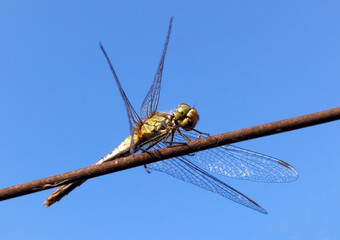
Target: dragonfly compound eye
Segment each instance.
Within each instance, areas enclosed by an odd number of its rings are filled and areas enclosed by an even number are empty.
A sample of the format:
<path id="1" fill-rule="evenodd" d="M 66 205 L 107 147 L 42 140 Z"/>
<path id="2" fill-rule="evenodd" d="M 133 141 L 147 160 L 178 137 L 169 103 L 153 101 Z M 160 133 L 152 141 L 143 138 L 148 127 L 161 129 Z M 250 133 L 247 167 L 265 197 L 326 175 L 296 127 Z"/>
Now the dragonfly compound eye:
<path id="1" fill-rule="evenodd" d="M 174 114 L 174 116 L 179 126 L 186 130 L 190 130 L 194 128 L 196 125 L 199 119 L 199 116 L 195 108 L 191 108 L 189 105 L 185 104 L 181 104 L 175 109 Z"/>
<path id="2" fill-rule="evenodd" d="M 182 120 L 186 118 L 189 111 L 190 111 L 191 107 L 189 105 L 185 104 L 181 104 L 175 109 L 174 113 L 174 117 L 175 115 L 176 120 Z"/>

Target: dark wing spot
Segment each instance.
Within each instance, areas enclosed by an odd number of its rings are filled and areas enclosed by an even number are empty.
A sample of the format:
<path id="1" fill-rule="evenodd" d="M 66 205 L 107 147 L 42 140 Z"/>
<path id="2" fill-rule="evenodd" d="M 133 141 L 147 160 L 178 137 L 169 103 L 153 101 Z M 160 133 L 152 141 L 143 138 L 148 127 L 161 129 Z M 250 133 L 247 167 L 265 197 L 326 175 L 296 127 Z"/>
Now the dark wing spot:
<path id="1" fill-rule="evenodd" d="M 262 211 L 264 214 L 268 214 L 268 212 L 264 209 L 257 203 L 251 199 L 245 196 L 247 200 L 248 200 L 252 203 L 258 207 L 262 209 Z"/>
<path id="2" fill-rule="evenodd" d="M 288 168 L 293 169 L 293 167 L 289 164 L 281 160 L 280 160 L 277 162 L 284 166 Z"/>

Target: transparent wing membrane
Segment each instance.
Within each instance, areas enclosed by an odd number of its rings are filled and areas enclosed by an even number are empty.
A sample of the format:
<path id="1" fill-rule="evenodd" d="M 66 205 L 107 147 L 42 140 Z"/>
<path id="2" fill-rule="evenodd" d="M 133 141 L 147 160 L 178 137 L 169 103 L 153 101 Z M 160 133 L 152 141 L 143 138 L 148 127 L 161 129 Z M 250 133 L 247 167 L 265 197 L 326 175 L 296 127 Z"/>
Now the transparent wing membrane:
<path id="1" fill-rule="evenodd" d="M 128 117 L 129 121 L 130 128 L 130 132 L 131 136 L 133 134 L 138 123 L 142 121 L 132 106 L 124 91 L 116 74 L 114 69 L 106 52 L 104 48 L 101 43 L 99 43 L 102 51 L 103 52 L 108 63 L 117 85 L 124 102 Z"/>
<path id="2" fill-rule="evenodd" d="M 149 164 L 147 166 L 148 169 L 163 172 L 168 174 L 176 178 L 195 185 L 199 187 L 221 195 L 235 202 L 260 212 L 266 214 L 267 214 L 266 210 L 249 198 L 228 185 L 217 178 L 206 172 L 191 162 L 187 156 L 185 157 L 180 157 Z"/>
<path id="3" fill-rule="evenodd" d="M 261 182 L 287 182 L 295 180 L 298 175 L 295 169 L 288 164 L 278 159 L 231 145 L 227 145 L 195 153 L 189 156 L 174 158 L 146 165 L 148 169 L 163 172 L 176 178 L 193 184 L 204 189 L 220 194 L 220 195 L 240 204 L 266 214 L 266 210 L 252 200 L 209 173 L 208 172 L 224 175 L 230 177 Z M 185 137 L 192 140 L 200 137 L 200 134 L 192 131 L 183 131 Z M 187 141 L 177 131 L 173 140 L 176 143 L 184 143 Z M 165 147 L 166 143 L 159 143 L 157 147 Z"/>
<path id="4" fill-rule="evenodd" d="M 168 31 L 165 44 L 164 45 L 163 51 L 160 62 L 151 87 L 141 106 L 141 118 L 146 119 L 151 113 L 155 113 L 157 110 L 159 100 L 161 85 L 162 75 L 165 57 L 167 49 L 170 36 L 173 18 L 173 16 L 170 20 Z"/>
<path id="5" fill-rule="evenodd" d="M 281 160 L 262 154 L 255 152 L 231 145 L 227 145 L 225 146 L 219 147 L 195 153 L 194 155 L 189 157 L 190 161 L 202 168 L 210 172 L 234 178 L 262 182 L 273 182 L 271 183 L 289 182 L 294 180 L 298 177 L 298 173 L 293 167 Z M 184 134 L 191 139 L 196 139 L 198 135 L 192 132 L 185 132 Z M 183 137 L 176 133 L 174 141 L 183 141 Z"/>

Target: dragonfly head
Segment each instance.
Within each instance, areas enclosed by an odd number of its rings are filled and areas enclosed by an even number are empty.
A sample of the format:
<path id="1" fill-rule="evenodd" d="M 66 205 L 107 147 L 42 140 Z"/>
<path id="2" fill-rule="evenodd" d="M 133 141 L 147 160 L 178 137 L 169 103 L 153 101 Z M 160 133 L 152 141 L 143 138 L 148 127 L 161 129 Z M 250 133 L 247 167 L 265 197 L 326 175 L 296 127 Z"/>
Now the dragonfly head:
<path id="1" fill-rule="evenodd" d="M 193 129 L 196 125 L 199 119 L 199 116 L 196 109 L 195 108 L 191 108 L 189 105 L 185 104 L 180 104 L 174 111 L 173 116 L 174 116 L 177 123 L 177 124 L 185 130 L 189 131 Z"/>

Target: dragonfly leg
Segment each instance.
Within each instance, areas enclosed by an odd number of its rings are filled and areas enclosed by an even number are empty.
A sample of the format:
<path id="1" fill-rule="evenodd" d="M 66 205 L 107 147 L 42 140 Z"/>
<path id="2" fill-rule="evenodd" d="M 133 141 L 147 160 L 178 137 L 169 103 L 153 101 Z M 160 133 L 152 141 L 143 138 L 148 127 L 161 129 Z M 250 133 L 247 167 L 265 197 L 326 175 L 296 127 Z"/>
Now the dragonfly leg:
<path id="1" fill-rule="evenodd" d="M 171 133 L 171 137 L 169 141 L 166 141 L 167 138 L 165 138 L 163 142 L 166 144 L 168 144 L 170 146 L 174 145 L 172 144 L 179 145 L 187 145 L 186 142 L 177 142 L 173 141 L 174 137 L 174 133 Z M 183 137 L 184 138 L 188 141 L 191 139 L 188 138 L 183 134 L 181 132 L 178 128 L 177 130 Z"/>
<path id="2" fill-rule="evenodd" d="M 198 133 L 199 134 L 197 138 L 200 138 L 201 136 L 201 135 L 209 137 L 211 135 L 208 133 L 204 133 L 199 131 L 195 129 L 192 129 L 192 131 L 194 131 Z"/>
<path id="3" fill-rule="evenodd" d="M 164 144 L 169 144 L 169 146 L 172 146 L 173 144 L 178 145 L 186 145 L 187 143 L 186 142 L 182 142 L 168 141 L 164 141 Z"/>
<path id="4" fill-rule="evenodd" d="M 147 153 L 153 157 L 152 152 L 151 154 L 148 150 L 153 146 L 149 146 L 149 147 L 145 149 L 141 148 L 140 150 L 145 153 Z M 144 168 L 147 173 L 150 174 L 151 172 L 148 168 L 146 164 L 144 164 Z"/>
<path id="5" fill-rule="evenodd" d="M 178 142 L 170 141 L 166 141 L 163 143 L 168 144 L 170 145 L 167 147 L 171 147 L 175 145 L 177 146 L 180 145 L 185 145 L 189 147 L 191 147 L 186 143 L 188 142 Z M 193 156 L 196 154 L 194 153 L 189 153 L 185 155 L 191 156 Z"/>
<path id="6" fill-rule="evenodd" d="M 184 134 L 182 132 L 179 128 L 178 131 L 179 133 L 185 140 L 190 141 L 192 140 Z M 190 153 L 186 155 L 190 156 L 194 156 L 196 154 L 194 153 Z M 190 149 L 190 145 L 187 144 L 187 142 L 183 143 L 181 143 L 186 145 L 189 146 Z"/>
<path id="7" fill-rule="evenodd" d="M 144 168 L 149 175 L 151 172 L 144 163 Z"/>

